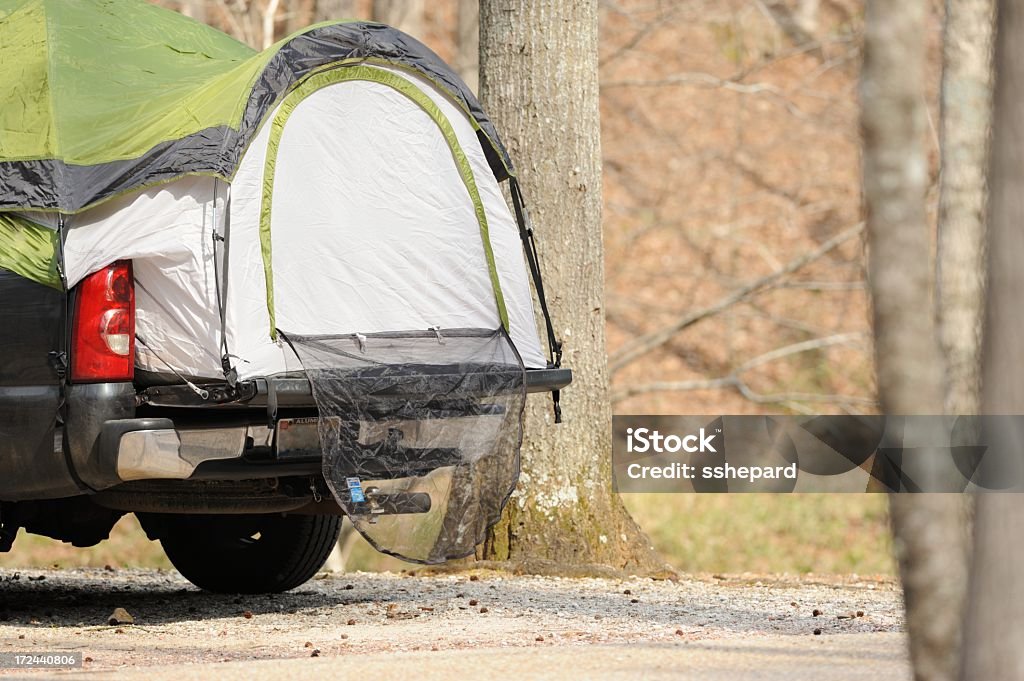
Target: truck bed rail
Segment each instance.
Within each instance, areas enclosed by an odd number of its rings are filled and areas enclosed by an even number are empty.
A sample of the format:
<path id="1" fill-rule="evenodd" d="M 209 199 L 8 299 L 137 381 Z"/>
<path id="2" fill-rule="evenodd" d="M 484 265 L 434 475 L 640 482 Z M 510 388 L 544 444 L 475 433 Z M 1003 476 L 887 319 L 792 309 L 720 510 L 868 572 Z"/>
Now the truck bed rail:
<path id="1" fill-rule="evenodd" d="M 280 407 L 315 407 L 310 382 L 303 376 L 282 376 L 269 378 L 258 378 L 239 382 L 234 388 L 223 382 L 204 383 L 197 386 L 206 396 L 184 384 L 152 386 L 140 392 L 140 398 L 144 404 L 158 407 L 233 408 L 257 408 L 266 406 L 272 383 L 277 403 Z M 567 387 L 572 382 L 572 370 L 565 368 L 551 369 L 526 369 L 526 389 L 528 393 L 549 392 Z"/>

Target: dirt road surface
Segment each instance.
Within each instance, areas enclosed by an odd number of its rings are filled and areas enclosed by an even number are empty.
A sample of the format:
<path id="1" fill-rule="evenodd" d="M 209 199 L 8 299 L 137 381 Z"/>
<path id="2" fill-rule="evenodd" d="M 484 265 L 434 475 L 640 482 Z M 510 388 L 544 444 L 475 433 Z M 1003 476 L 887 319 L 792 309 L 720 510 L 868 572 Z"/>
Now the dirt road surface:
<path id="1" fill-rule="evenodd" d="M 29 678 L 66 677 L 162 680 L 193 679 L 386 678 L 447 679 L 472 672 L 474 678 L 572 679 L 577 678 L 856 680 L 910 680 L 905 653 L 899 590 L 891 580 L 845 577 L 698 576 L 677 581 L 585 579 L 516 576 L 493 572 L 449 575 L 389 574 L 323 574 L 294 592 L 273 596 L 208 595 L 197 590 L 171 571 L 82 569 L 64 570 L 0 570 L 0 652 L 81 651 L 86 657 L 83 669 L 67 671 L 1 670 L 0 677 Z M 107 624 L 114 608 L 125 608 L 135 624 Z"/>

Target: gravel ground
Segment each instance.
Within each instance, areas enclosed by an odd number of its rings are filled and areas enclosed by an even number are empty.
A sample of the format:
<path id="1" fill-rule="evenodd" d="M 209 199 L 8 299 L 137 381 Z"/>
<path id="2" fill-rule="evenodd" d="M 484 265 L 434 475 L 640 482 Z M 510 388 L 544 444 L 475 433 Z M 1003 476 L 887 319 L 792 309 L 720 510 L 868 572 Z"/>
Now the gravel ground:
<path id="1" fill-rule="evenodd" d="M 210 595 L 197 591 L 174 572 L 118 569 L 0 570 L 0 652 L 82 651 L 86 656 L 85 671 L 106 672 L 145 667 L 302 658 L 407 653 L 477 649 L 572 649 L 642 644 L 675 650 L 684 645 L 720 645 L 731 641 L 769 645 L 819 645 L 828 641 L 885 641 L 885 657 L 903 674 L 900 593 L 892 580 L 873 578 L 706 575 L 676 581 L 588 579 L 519 576 L 489 571 L 448 575 L 323 573 L 303 587 L 283 595 L 250 596 Z M 107 624 L 114 608 L 125 608 L 135 624 Z"/>

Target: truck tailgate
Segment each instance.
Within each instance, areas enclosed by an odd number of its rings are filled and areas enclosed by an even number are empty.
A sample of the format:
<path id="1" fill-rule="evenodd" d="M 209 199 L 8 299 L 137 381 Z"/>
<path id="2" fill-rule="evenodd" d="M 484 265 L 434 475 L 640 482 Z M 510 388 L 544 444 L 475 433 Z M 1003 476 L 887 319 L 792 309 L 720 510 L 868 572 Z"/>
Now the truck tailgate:
<path id="1" fill-rule="evenodd" d="M 258 378 L 240 382 L 233 390 L 225 383 L 204 384 L 198 387 L 208 395 L 204 397 L 187 385 L 166 385 L 147 388 L 142 393 L 147 404 L 160 407 L 208 407 L 212 406 L 246 408 L 265 407 L 272 389 L 278 405 L 282 407 L 315 407 L 310 382 L 304 376 L 284 376 L 267 379 Z M 572 382 L 572 370 L 565 368 L 549 369 L 526 369 L 526 390 L 531 393 L 548 392 L 565 388 Z"/>

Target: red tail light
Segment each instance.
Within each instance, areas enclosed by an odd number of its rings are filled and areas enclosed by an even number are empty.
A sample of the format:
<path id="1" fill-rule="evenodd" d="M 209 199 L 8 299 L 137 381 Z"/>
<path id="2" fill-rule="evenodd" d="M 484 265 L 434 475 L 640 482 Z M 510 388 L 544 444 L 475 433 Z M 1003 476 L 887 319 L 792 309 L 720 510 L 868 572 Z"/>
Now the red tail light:
<path id="1" fill-rule="evenodd" d="M 130 381 L 134 375 L 135 343 L 135 299 L 132 266 L 129 261 L 119 261 L 90 275 L 79 284 L 73 329 L 72 360 L 72 379 L 77 382 Z"/>

